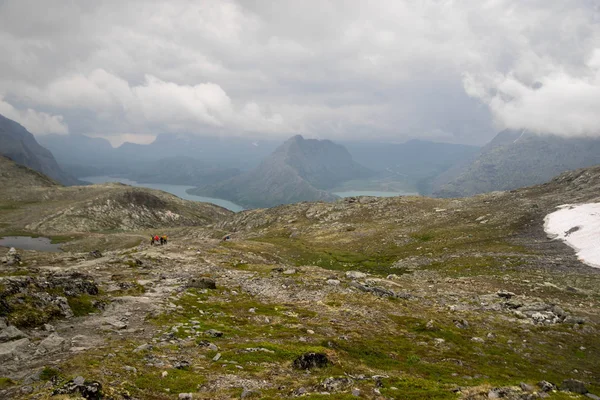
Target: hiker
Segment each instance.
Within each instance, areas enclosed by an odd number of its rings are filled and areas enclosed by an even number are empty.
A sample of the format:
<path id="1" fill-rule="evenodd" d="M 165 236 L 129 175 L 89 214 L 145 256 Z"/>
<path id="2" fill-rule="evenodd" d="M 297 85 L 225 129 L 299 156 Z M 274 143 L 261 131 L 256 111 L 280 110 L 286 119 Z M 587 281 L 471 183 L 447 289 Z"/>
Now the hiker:
<path id="1" fill-rule="evenodd" d="M 154 237 L 154 241 L 157 245 L 160 241 L 159 240 L 159 236 L 157 235 L 155 235 Z"/>
<path id="2" fill-rule="evenodd" d="M 155 242 L 154 238 L 155 239 L 153 235 L 151 235 L 151 239 L 150 243 L 152 247 L 153 246 Z"/>
<path id="3" fill-rule="evenodd" d="M 167 235 L 163 235 L 161 238 L 161 241 L 164 242 L 162 243 L 166 245 L 167 243 Z"/>

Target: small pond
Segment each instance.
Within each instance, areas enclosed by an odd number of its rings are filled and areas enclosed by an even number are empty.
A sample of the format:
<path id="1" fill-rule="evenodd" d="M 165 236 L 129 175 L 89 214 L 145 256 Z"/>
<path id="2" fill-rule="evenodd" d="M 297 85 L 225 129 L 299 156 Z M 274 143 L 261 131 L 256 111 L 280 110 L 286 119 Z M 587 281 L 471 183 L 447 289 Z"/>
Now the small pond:
<path id="1" fill-rule="evenodd" d="M 17 236 L 9 236 L 5 237 L 0 237 L 0 247 L 6 247 L 8 248 L 13 247 L 17 249 L 26 250 L 33 250 L 47 252 L 58 252 L 63 251 L 59 248 L 60 244 L 55 244 L 51 243 L 51 239 L 43 237 L 39 237 Z"/>

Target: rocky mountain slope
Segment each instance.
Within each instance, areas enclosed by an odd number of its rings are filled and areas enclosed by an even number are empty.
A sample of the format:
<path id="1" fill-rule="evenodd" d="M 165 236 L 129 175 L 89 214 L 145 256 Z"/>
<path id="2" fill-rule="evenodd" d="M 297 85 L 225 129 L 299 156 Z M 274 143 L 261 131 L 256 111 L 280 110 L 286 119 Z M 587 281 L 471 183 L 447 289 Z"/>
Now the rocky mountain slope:
<path id="1" fill-rule="evenodd" d="M 307 140 L 298 135 L 288 140 L 266 159 L 255 169 L 220 184 L 194 189 L 191 193 L 227 199 L 244 206 L 253 207 L 266 207 L 303 201 L 330 201 L 336 199 L 336 196 L 325 191 L 340 183 L 352 179 L 358 179 L 371 176 L 372 172 L 355 162 L 344 147 L 327 140 Z"/>
<path id="2" fill-rule="evenodd" d="M 0 115 L 0 154 L 13 160 L 17 163 L 26 166 L 44 174 L 61 183 L 67 185 L 74 185 L 82 183 L 74 178 L 62 171 L 50 151 L 39 145 L 34 136 L 18 123 Z"/>
<path id="3" fill-rule="evenodd" d="M 566 244 L 547 238 L 543 228 L 544 216 L 563 203 L 600 202 L 600 166 L 566 173 L 545 184 L 518 190 L 458 199 L 415 197 L 377 198 L 349 198 L 330 203 L 305 203 L 217 216 L 210 225 L 168 228 L 170 241 L 164 247 L 129 241 L 128 236 L 146 237 L 152 228 L 128 232 L 83 232 L 63 245 L 64 253 L 25 251 L 7 255 L 0 266 L 0 395 L 4 398 L 83 398 L 146 399 L 317 398 L 416 399 L 588 399 L 600 394 L 600 288 L 600 270 L 582 264 Z M 18 203 L 11 210 L 0 203 L 0 223 L 16 227 L 13 216 L 33 205 Z"/>
<path id="4" fill-rule="evenodd" d="M 542 183 L 563 172 L 579 168 L 600 164 L 600 140 L 592 138 L 566 138 L 549 135 L 538 135 L 524 131 L 513 131 L 507 130 L 498 134 L 489 144 L 484 147 L 474 160 L 467 164 L 441 175 L 436 181 L 434 195 L 442 197 L 455 197 L 466 196 L 498 190 L 508 190 Z"/>
<path id="5" fill-rule="evenodd" d="M 5 158 L 1 158 L 0 182 L 3 186 L 0 192 L 0 216 L 5 209 L 9 216 L 4 216 L 3 221 L 4 230 L 22 230 L 57 235 L 68 233 L 114 230 L 127 231 L 151 228 L 210 224 L 230 214 L 229 211 L 211 204 L 186 201 L 165 192 L 116 184 L 69 187 L 60 186 L 37 172 L 20 166 Z"/>

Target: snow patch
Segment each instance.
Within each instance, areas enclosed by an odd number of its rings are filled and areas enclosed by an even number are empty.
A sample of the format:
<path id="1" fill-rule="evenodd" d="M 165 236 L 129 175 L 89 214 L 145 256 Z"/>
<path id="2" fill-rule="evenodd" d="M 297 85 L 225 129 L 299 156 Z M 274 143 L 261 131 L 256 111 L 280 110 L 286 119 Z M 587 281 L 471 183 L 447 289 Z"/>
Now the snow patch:
<path id="1" fill-rule="evenodd" d="M 600 203 L 587 203 L 589 204 L 571 205 L 569 204 L 560 206 L 558 211 L 548 214 L 545 218 L 544 228 L 549 237 L 556 239 L 560 239 L 576 250 L 578 256 L 581 261 L 593 267 L 600 268 Z"/>

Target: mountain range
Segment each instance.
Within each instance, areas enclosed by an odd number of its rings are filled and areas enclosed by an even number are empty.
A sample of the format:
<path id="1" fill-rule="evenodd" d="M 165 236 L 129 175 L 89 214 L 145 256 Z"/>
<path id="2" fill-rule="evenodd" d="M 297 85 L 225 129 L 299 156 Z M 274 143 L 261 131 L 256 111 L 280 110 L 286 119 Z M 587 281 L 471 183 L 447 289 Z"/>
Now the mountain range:
<path id="1" fill-rule="evenodd" d="M 62 184 L 69 185 L 73 185 L 82 184 L 78 180 L 63 171 L 56 161 L 52 153 L 38 143 L 33 135 L 21 125 L 14 121 L 0 115 L 0 155 L 7 157 L 19 164 L 23 165 L 42 173 Z"/>
<path id="2" fill-rule="evenodd" d="M 305 139 L 301 136 L 297 135 L 288 140 L 279 147 L 256 168 L 219 184 L 194 189 L 189 193 L 226 199 L 246 207 L 266 207 L 303 201 L 315 201 L 319 200 L 330 201 L 338 197 L 326 191 L 349 179 L 365 178 L 375 175 L 372 171 L 355 162 L 345 148 L 328 140 Z"/>
<path id="3" fill-rule="evenodd" d="M 600 164 L 600 138 L 572 137 L 568 138 L 546 134 L 541 135 L 523 130 L 506 130 L 501 132 L 476 155 L 442 174 L 435 179 L 433 195 L 440 197 L 460 197 L 500 190 L 510 190 L 542 183 L 559 174 L 566 171 Z"/>

